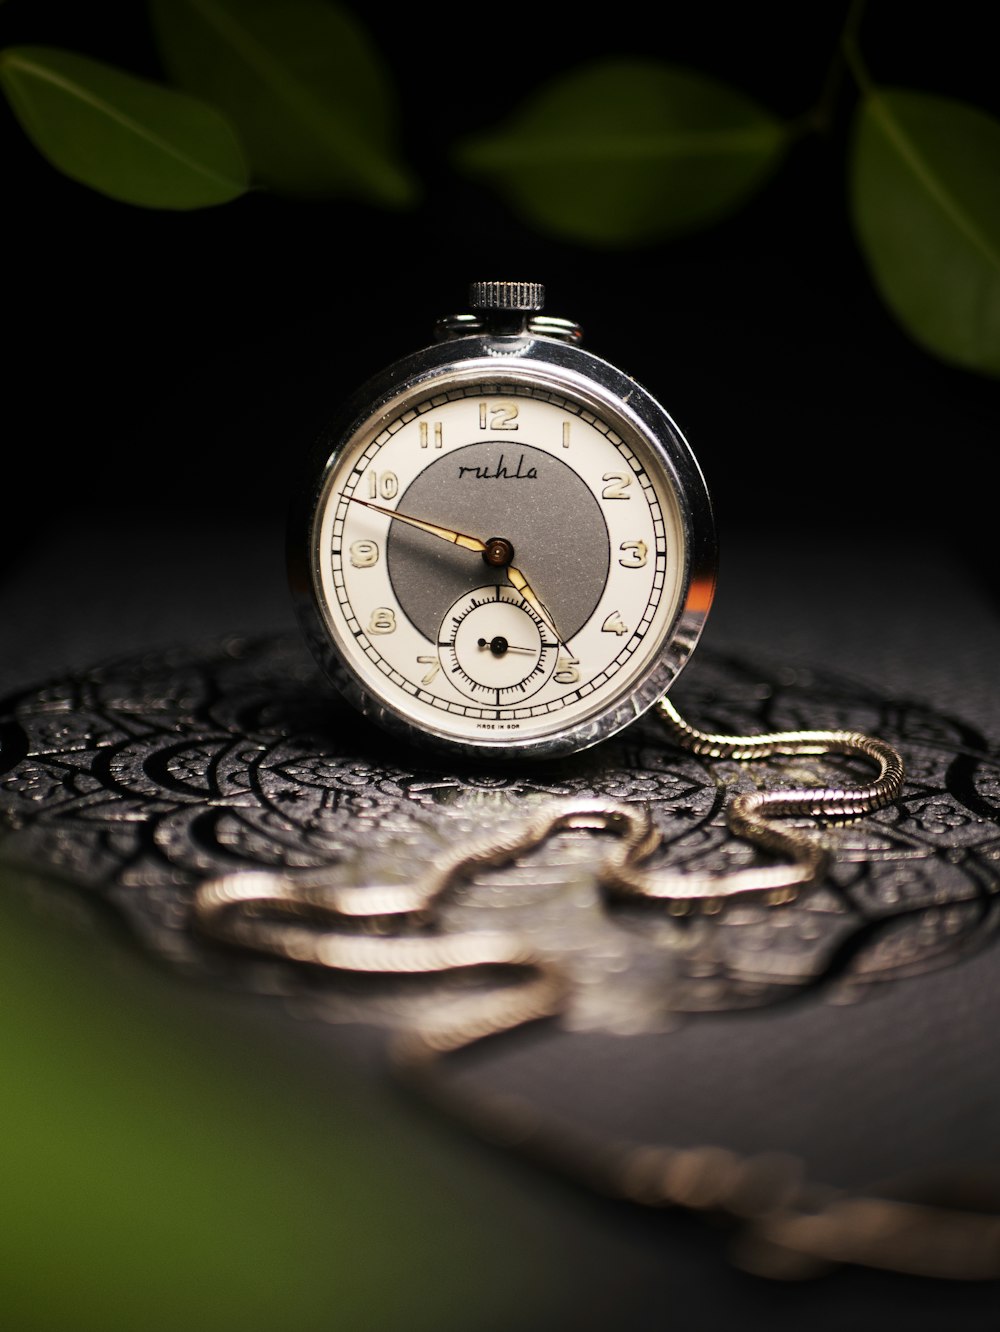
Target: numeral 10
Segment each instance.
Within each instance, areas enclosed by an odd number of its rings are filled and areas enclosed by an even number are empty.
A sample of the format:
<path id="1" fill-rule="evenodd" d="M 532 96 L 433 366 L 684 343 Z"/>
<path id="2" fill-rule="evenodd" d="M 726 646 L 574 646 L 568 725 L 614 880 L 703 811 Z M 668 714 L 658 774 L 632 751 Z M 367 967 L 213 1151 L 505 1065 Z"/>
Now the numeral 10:
<path id="1" fill-rule="evenodd" d="M 380 497 L 384 499 L 394 499 L 398 493 L 398 477 L 391 471 L 385 471 L 381 473 L 371 469 L 368 473 L 368 497 L 373 500 Z"/>

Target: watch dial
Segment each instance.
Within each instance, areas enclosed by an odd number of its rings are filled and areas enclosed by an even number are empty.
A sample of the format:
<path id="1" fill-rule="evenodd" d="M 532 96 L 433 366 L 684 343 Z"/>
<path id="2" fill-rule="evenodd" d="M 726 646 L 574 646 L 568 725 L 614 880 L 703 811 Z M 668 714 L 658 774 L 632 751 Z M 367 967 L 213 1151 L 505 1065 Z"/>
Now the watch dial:
<path id="1" fill-rule="evenodd" d="M 314 562 L 322 617 L 348 670 L 388 711 L 437 736 L 472 745 L 514 746 L 558 735 L 620 703 L 653 666 L 679 610 L 687 569 L 678 499 L 660 452 L 629 418 L 595 398 L 511 379 L 446 385 L 425 384 L 364 425 L 340 449 L 327 475 L 314 523 Z"/>

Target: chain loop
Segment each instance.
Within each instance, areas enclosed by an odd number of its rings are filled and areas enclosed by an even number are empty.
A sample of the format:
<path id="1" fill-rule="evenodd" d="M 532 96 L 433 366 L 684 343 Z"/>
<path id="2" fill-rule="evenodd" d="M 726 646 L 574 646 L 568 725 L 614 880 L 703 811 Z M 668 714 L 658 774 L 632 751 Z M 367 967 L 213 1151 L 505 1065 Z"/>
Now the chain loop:
<path id="1" fill-rule="evenodd" d="M 714 913 L 728 900 L 752 897 L 778 907 L 823 877 L 832 851 L 819 831 L 776 826 L 775 819 L 798 818 L 828 824 L 872 814 L 898 798 L 904 766 L 894 747 L 859 732 L 807 730 L 747 736 L 709 734 L 692 727 L 665 697 L 656 710 L 677 745 L 707 758 L 742 762 L 776 757 L 842 755 L 874 763 L 878 774 L 866 785 L 780 788 L 735 795 L 727 806 L 727 825 L 734 835 L 788 863 L 741 868 L 723 875 L 662 871 L 646 867 L 662 840 L 645 809 L 601 797 L 554 802 L 519 828 L 487 835 L 449 850 L 412 883 L 347 886 L 335 882 L 335 870 L 236 873 L 203 883 L 194 896 L 194 920 L 202 932 L 217 940 L 298 963 L 343 972 L 431 975 L 484 967 L 515 969 L 520 980 L 491 993 L 463 997 L 460 1013 L 412 1026 L 395 1037 L 390 1050 L 398 1073 L 426 1097 L 482 1135 L 514 1145 L 523 1153 L 603 1193 L 648 1205 L 676 1205 L 727 1212 L 744 1224 L 738 1239 L 742 1265 L 771 1276 L 809 1276 L 842 1262 L 962 1279 L 1000 1277 L 1000 1218 L 968 1210 L 847 1194 L 804 1181 L 800 1164 L 785 1156 L 742 1158 L 720 1147 L 684 1149 L 603 1140 L 531 1106 L 526 1100 L 458 1088 L 439 1071 L 440 1060 L 487 1038 L 563 1012 L 569 988 L 558 967 L 525 938 L 502 932 L 434 933 L 435 909 L 451 888 L 476 870 L 503 865 L 568 829 L 588 829 L 613 835 L 597 866 L 596 877 L 610 894 L 668 903 L 674 915 L 697 907 Z"/>

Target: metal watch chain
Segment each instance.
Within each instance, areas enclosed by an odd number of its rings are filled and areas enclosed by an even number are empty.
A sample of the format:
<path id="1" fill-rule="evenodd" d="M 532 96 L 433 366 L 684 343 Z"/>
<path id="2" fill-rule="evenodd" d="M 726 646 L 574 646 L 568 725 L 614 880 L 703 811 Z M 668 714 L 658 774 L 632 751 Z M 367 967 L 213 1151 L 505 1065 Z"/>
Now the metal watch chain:
<path id="1" fill-rule="evenodd" d="M 807 1278 L 844 1263 L 971 1281 L 1000 1276 L 1000 1219 L 958 1206 L 861 1196 L 805 1179 L 801 1162 L 779 1153 L 742 1157 L 721 1147 L 686 1148 L 607 1140 L 521 1099 L 475 1091 L 446 1076 L 441 1061 L 499 1034 L 561 1014 L 567 1001 L 568 978 L 524 936 L 496 931 L 435 933 L 435 911 L 454 887 L 481 869 L 505 865 L 566 830 L 585 829 L 612 835 L 595 872 L 608 897 L 659 902 L 673 915 L 720 912 L 729 902 L 751 899 L 779 910 L 822 879 L 834 850 L 822 830 L 778 825 L 778 819 L 813 820 L 827 826 L 855 820 L 892 804 L 901 790 L 904 772 L 900 754 L 885 741 L 851 730 L 803 730 L 744 736 L 706 733 L 690 725 L 664 697 L 655 712 L 675 745 L 714 760 L 749 761 L 782 757 L 839 755 L 863 760 L 878 769 L 870 781 L 856 785 L 774 788 L 735 794 L 726 809 L 727 826 L 737 836 L 784 863 L 747 866 L 724 874 L 678 873 L 646 867 L 661 838 L 646 809 L 605 797 L 554 801 L 521 826 L 461 844 L 439 857 L 412 883 L 349 885 L 334 881 L 334 870 L 235 873 L 204 882 L 195 894 L 194 913 L 197 928 L 216 941 L 308 966 L 341 973 L 442 976 L 479 968 L 510 969 L 512 983 L 463 999 L 459 1015 L 415 1024 L 393 1038 L 392 1057 L 397 1074 L 430 1102 L 477 1133 L 605 1195 L 649 1206 L 679 1206 L 729 1217 L 739 1224 L 737 1252 L 741 1265 L 773 1278 Z"/>
<path id="2" fill-rule="evenodd" d="M 648 865 L 662 838 L 647 809 L 602 797 L 553 801 L 521 825 L 484 835 L 439 855 L 413 882 L 345 885 L 336 868 L 229 874 L 203 883 L 194 897 L 194 921 L 214 941 L 337 973 L 439 976 L 481 968 L 510 969 L 510 982 L 484 992 L 464 992 L 459 1009 L 413 1023 L 393 1040 L 392 1055 L 397 1072 L 441 1108 L 492 1141 L 500 1141 L 602 1193 L 644 1204 L 708 1209 L 741 1220 L 745 1264 L 773 1276 L 804 1276 L 841 1261 L 969 1279 L 1000 1274 L 995 1220 L 960 1211 L 853 1196 L 805 1181 L 798 1163 L 784 1157 L 741 1158 L 717 1146 L 686 1150 L 602 1140 L 520 1099 L 461 1090 L 441 1069 L 442 1060 L 492 1037 L 565 1012 L 569 979 L 526 935 L 499 931 L 443 932 L 437 913 L 453 888 L 480 870 L 510 863 L 570 829 L 609 834 L 594 875 L 607 898 L 659 902 L 673 916 L 721 912 L 730 901 L 751 899 L 779 910 L 825 876 L 833 850 L 822 828 L 876 812 L 896 800 L 903 783 L 903 761 L 892 745 L 854 730 L 802 730 L 756 735 L 710 734 L 694 728 L 663 695 L 654 710 L 674 745 L 709 759 L 741 762 L 785 757 L 838 755 L 875 765 L 875 776 L 860 785 L 760 789 L 732 795 L 725 813 L 729 831 L 774 860 L 720 874 L 670 871 Z M 478 283 L 471 292 L 473 310 L 487 311 L 493 332 L 533 332 L 570 343 L 580 339 L 576 325 L 539 314 L 542 289 L 535 283 Z M 482 316 L 473 312 L 439 322 L 438 337 L 461 336 L 481 328 Z"/>

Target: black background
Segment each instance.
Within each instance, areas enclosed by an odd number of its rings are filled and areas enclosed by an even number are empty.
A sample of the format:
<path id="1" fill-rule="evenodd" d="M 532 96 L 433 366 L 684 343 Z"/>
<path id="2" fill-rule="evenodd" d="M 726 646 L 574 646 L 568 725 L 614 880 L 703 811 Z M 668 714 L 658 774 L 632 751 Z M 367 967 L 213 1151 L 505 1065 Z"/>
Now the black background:
<path id="1" fill-rule="evenodd" d="M 876 613 L 891 626 L 903 658 L 922 652 L 961 697 L 960 639 L 929 644 L 904 631 L 915 602 L 948 595 L 945 580 L 904 580 L 891 555 L 896 531 L 928 551 L 957 550 L 970 581 L 1000 594 L 994 532 L 1000 395 L 996 382 L 944 365 L 912 344 L 877 299 L 851 233 L 844 192 L 852 94 L 846 82 L 831 134 L 799 143 L 779 174 L 740 215 L 693 238 L 632 250 L 596 250 L 537 236 L 488 191 L 462 180 L 449 165 L 449 148 L 466 133 L 492 126 L 546 77 L 602 55 L 656 55 L 718 75 L 789 118 L 817 102 L 845 15 L 845 2 L 653 6 L 629 0 L 584 12 L 568 5 L 433 4 L 389 9 L 353 5 L 388 63 L 401 105 L 401 153 L 423 181 L 423 200 L 413 212 L 388 213 L 353 202 L 288 201 L 259 191 L 228 206 L 185 214 L 157 213 L 112 202 L 60 176 L 41 158 L 0 103 L 4 196 L 4 424 L 0 548 L 11 571 L 66 520 L 94 537 L 68 584 L 101 642 L 118 610 L 91 570 L 105 567 L 116 523 L 127 513 L 130 534 L 147 513 L 159 538 L 170 525 L 179 549 L 193 528 L 274 532 L 313 434 L 332 406 L 390 360 L 428 342 L 434 317 L 462 307 L 467 281 L 480 277 L 526 277 L 547 283 L 550 311 L 580 320 L 590 348 L 632 372 L 662 400 L 692 440 L 716 500 L 725 588 L 728 549 L 779 548 L 828 552 L 828 563 L 790 571 L 814 597 L 799 599 L 803 621 L 820 622 L 844 544 L 873 552 L 864 596 L 850 607 L 859 644 Z M 964 0 L 931 11 L 891 0 L 872 5 L 862 35 L 869 66 L 882 81 L 955 97 L 1000 113 L 1000 88 L 985 6 Z M 671 1322 L 679 1267 L 694 1290 L 703 1271 L 752 1326 L 771 1325 L 776 1310 L 806 1326 L 888 1322 L 902 1286 L 863 1272 L 831 1290 L 749 1292 L 735 1275 L 718 1284 L 718 1242 L 666 1218 L 664 1235 L 619 1217 L 622 1237 L 640 1253 L 642 1280 L 675 1254 L 654 1309 L 657 1327 Z M 82 51 L 151 77 L 162 76 L 141 3 L 0 2 L 0 46 L 36 41 Z M 907 1283 L 912 1325 L 993 1326 L 982 1292 Z M 146 643 L 173 629 L 187 612 L 178 591 L 174 608 L 155 605 Z M 0 642 L 29 679 L 17 625 L 1 625 Z M 231 582 L 243 582 L 253 561 L 233 549 Z M 729 577 L 761 596 L 751 570 L 730 567 Z M 190 589 L 198 546 L 177 562 Z M 829 633 L 800 632 L 796 641 L 830 645 Z M 135 560 L 135 547 L 122 543 L 121 565 Z"/>
<path id="2" fill-rule="evenodd" d="M 60 176 L 35 152 L 6 108 L 0 117 L 6 178 L 6 544 L 12 557 L 70 510 L 108 523 L 121 510 L 166 509 L 181 521 L 280 521 L 303 454 L 329 406 L 394 357 L 427 342 L 433 317 L 461 307 L 471 277 L 526 277 L 547 282 L 550 312 L 580 320 L 590 348 L 623 366 L 661 398 L 693 442 L 716 500 L 725 567 L 725 533 L 746 529 L 827 531 L 831 550 L 852 533 L 893 529 L 958 546 L 973 577 L 996 578 L 989 537 L 996 502 L 989 482 L 1000 414 L 996 382 L 944 365 L 909 342 L 877 298 L 851 234 L 844 189 L 853 93 L 845 81 L 832 133 L 801 141 L 776 179 L 738 216 L 695 237 L 631 250 L 598 250 L 539 237 L 488 191 L 463 180 L 449 165 L 449 149 L 462 134 L 494 125 L 544 78 L 596 56 L 653 54 L 716 74 L 788 118 L 816 104 L 847 8 L 841 3 L 648 7 L 629 0 L 585 15 L 565 5 L 354 7 L 388 62 L 401 107 L 401 150 L 424 184 L 421 204 L 399 214 L 343 201 L 289 201 L 258 192 L 227 206 L 185 214 L 158 213 L 115 203 Z M 982 6 L 951 3 L 932 18 L 901 2 L 872 5 L 861 36 L 868 63 L 880 81 L 958 97 L 998 112 L 1000 100 Z M 87 5 L 11 0 L 0 9 L 0 43 L 41 42 L 83 51 L 152 77 L 162 76 L 142 4 Z"/>

